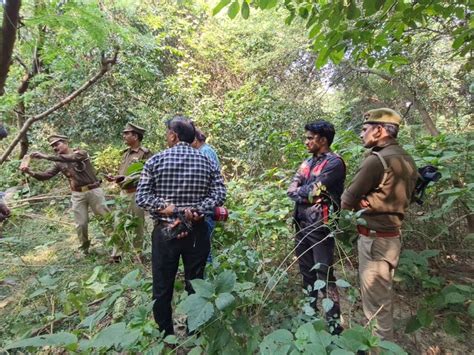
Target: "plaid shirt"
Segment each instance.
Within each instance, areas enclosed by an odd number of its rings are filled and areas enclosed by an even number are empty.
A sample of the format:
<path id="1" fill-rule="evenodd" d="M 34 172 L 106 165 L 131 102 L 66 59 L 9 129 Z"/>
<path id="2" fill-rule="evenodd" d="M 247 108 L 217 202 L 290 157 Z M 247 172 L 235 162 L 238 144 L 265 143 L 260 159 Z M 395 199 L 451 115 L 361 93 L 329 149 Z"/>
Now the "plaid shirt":
<path id="1" fill-rule="evenodd" d="M 151 157 L 144 166 L 137 189 L 136 198 L 136 204 L 149 212 L 155 221 L 171 222 L 176 218 L 160 215 L 157 210 L 163 209 L 170 204 L 174 204 L 178 207 L 196 207 L 211 211 L 214 207 L 223 205 L 226 197 L 226 190 L 221 173 L 215 163 L 209 158 L 185 142 L 180 142 L 174 146 Z"/>

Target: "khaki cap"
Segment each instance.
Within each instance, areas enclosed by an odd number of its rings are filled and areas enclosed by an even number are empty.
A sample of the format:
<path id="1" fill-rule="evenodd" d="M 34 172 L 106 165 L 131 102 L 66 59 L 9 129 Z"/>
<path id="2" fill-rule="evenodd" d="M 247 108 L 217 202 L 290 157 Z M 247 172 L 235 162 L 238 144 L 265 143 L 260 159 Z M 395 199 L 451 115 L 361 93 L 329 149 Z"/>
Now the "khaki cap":
<path id="1" fill-rule="evenodd" d="M 363 116 L 364 118 L 364 123 L 385 123 L 397 125 L 397 126 L 401 124 L 401 116 L 395 111 L 391 109 L 387 108 L 378 108 L 380 109 L 375 109 L 367 111 Z"/>
<path id="2" fill-rule="evenodd" d="M 133 132 L 138 133 L 142 135 L 144 135 L 144 134 L 146 130 L 142 127 L 136 125 L 129 122 L 130 123 L 127 123 L 123 131 L 123 133 L 128 132 Z"/>
<path id="3" fill-rule="evenodd" d="M 50 145 L 54 145 L 56 142 L 61 141 L 68 141 L 68 137 L 63 135 L 52 135 L 47 138 L 47 139 Z"/>

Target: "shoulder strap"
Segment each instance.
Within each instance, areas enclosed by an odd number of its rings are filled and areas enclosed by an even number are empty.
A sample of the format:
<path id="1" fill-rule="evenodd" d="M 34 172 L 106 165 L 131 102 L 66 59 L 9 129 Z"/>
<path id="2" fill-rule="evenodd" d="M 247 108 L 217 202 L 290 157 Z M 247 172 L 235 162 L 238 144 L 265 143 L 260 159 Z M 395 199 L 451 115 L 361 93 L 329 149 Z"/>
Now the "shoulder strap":
<path id="1" fill-rule="evenodd" d="M 379 152 L 372 151 L 371 153 L 377 156 L 381 163 L 382 163 L 384 170 L 384 174 L 382 179 L 380 183 L 376 189 L 376 191 L 380 191 L 388 178 L 389 167 L 386 161 L 383 157 Z"/>

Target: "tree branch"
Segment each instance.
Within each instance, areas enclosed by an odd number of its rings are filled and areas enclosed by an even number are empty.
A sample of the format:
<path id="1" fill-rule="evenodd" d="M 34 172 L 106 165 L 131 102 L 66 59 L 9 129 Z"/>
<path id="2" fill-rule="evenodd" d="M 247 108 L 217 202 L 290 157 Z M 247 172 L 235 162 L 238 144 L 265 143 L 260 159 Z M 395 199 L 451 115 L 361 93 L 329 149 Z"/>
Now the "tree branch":
<path id="1" fill-rule="evenodd" d="M 438 136 L 440 133 L 434 123 L 428 111 L 423 103 L 417 98 L 416 93 L 412 93 L 410 89 L 403 83 L 399 79 L 395 78 L 384 72 L 368 68 L 364 68 L 356 67 L 349 63 L 348 63 L 351 68 L 355 71 L 360 73 L 376 75 L 385 80 L 395 87 L 400 94 L 408 101 L 412 102 L 413 107 L 419 112 L 422 119 L 424 123 L 426 128 L 432 136 Z"/>
<path id="2" fill-rule="evenodd" d="M 116 49 L 112 57 L 107 58 L 102 54 L 101 64 L 101 68 L 98 73 L 93 76 L 89 79 L 80 87 L 72 93 L 50 108 L 37 115 L 32 116 L 26 120 L 22 127 L 14 139 L 7 148 L 0 158 L 0 164 L 4 163 L 5 161 L 16 146 L 20 141 L 22 136 L 26 134 L 28 130 L 32 125 L 34 123 L 47 117 L 47 116 L 68 104 L 94 84 L 107 72 L 109 71 L 114 64 L 116 64 L 118 53 L 118 49 Z"/>

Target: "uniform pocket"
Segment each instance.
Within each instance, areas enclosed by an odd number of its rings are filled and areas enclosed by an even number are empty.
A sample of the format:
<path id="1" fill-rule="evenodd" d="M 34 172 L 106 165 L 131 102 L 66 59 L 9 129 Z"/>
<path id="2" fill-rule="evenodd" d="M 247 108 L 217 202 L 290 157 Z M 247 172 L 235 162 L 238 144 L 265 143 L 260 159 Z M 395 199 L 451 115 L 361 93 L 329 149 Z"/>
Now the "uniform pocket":
<path id="1" fill-rule="evenodd" d="M 396 237 L 390 238 L 382 238 L 378 237 L 373 239 L 373 242 L 371 246 L 371 255 L 373 260 L 381 261 L 385 261 L 390 264 L 392 268 L 396 268 L 398 264 L 400 253 L 401 245 L 400 238 Z"/>

